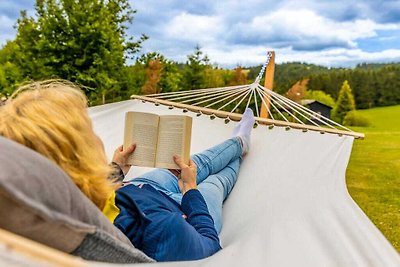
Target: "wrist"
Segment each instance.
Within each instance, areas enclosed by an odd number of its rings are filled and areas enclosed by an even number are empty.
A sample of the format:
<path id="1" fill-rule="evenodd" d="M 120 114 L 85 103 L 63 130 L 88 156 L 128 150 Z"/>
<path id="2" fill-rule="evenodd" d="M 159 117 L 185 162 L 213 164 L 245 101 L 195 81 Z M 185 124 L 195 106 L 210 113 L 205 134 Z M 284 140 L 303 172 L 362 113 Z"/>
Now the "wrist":
<path id="1" fill-rule="evenodd" d="M 187 192 L 191 190 L 197 190 L 197 185 L 193 185 L 194 184 L 190 185 L 184 185 L 183 188 L 182 193 L 183 195 Z"/>
<path id="2" fill-rule="evenodd" d="M 123 170 L 119 164 L 113 161 L 109 164 L 114 168 L 115 171 L 111 174 L 111 178 L 114 179 L 116 179 L 118 181 L 123 181 L 125 177 L 125 174 Z"/>

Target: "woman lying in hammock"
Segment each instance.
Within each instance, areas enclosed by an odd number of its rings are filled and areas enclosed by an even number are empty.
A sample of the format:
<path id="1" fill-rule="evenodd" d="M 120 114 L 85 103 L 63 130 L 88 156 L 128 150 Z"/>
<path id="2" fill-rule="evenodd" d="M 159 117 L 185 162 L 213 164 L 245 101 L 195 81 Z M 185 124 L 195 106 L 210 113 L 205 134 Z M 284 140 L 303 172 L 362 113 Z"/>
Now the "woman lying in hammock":
<path id="1" fill-rule="evenodd" d="M 19 89 L 11 98 L 8 103 L 0 108 L 0 134 L 39 152 L 60 166 L 72 179 L 80 189 L 131 241 L 135 247 L 143 251 L 150 257 L 158 261 L 193 260 L 208 257 L 221 249 L 218 236 L 222 223 L 222 204 L 231 191 L 236 181 L 242 157 L 249 150 L 251 129 L 254 123 L 254 116 L 250 109 L 246 110 L 241 121 L 236 127 L 231 138 L 220 144 L 201 153 L 194 155 L 187 166 L 178 156 L 173 159 L 182 171 L 161 169 L 156 169 L 121 185 L 121 181 L 130 168 L 126 163 L 127 159 L 135 150 L 134 145 L 125 149 L 119 147 L 114 153 L 113 164 L 120 173 L 120 179 L 115 179 L 115 169 L 108 166 L 103 144 L 94 132 L 87 111 L 87 99 L 80 90 L 71 84 L 63 82 L 48 81 L 29 85 Z M 114 179 L 108 179 L 113 172 Z"/>

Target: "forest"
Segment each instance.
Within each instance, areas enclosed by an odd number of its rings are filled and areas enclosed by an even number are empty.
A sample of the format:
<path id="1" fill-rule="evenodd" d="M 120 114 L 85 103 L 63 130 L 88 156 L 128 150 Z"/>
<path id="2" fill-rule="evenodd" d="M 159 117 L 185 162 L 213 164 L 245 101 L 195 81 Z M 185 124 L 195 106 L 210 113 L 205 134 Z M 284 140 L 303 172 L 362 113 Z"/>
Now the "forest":
<path id="1" fill-rule="evenodd" d="M 93 1 L 73 1 L 37 0 L 35 5 L 36 15 L 32 17 L 22 10 L 16 25 L 17 33 L 14 40 L 9 40 L 0 50 L 0 95 L 3 99 L 9 97 L 21 84 L 35 80 L 52 79 L 67 79 L 81 86 L 89 98 L 91 106 L 128 99 L 131 94 L 146 94 L 244 84 L 253 82 L 262 66 L 238 66 L 233 69 L 223 68 L 212 62 L 199 46 L 194 47 L 193 53 L 187 56 L 186 62 L 175 62 L 156 52 L 139 55 L 139 51 L 148 38 L 145 34 L 136 38 L 127 35 L 127 27 L 133 27 L 132 20 L 136 11 L 132 9 L 127 0 Z M 306 81 L 306 91 L 322 91 L 336 100 L 343 82 L 347 80 L 354 95 L 356 108 L 359 109 L 400 104 L 400 63 L 384 64 L 360 64 L 353 68 L 330 68 L 299 62 L 276 64 L 274 87 L 275 91 L 284 94 L 298 81 Z"/>

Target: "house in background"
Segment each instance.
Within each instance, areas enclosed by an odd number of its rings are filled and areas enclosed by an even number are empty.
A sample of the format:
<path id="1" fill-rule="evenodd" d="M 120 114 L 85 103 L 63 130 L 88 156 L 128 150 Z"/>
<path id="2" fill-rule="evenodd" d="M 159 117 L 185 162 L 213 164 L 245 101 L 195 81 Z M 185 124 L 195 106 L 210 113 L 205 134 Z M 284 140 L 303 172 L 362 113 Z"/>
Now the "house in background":
<path id="1" fill-rule="evenodd" d="M 312 99 L 304 99 L 300 101 L 301 105 L 308 107 L 310 109 L 318 114 L 330 119 L 330 114 L 332 109 L 333 108 L 316 100 Z M 318 124 L 322 124 L 316 119 L 311 119 Z"/>
<path id="2" fill-rule="evenodd" d="M 293 101 L 306 107 L 320 115 L 330 119 L 332 107 L 325 104 L 317 100 L 313 99 L 304 99 L 306 96 L 309 79 L 298 80 L 286 93 L 285 96 Z M 317 119 L 315 118 L 310 118 L 313 122 L 319 125 L 323 124 Z M 307 123 L 312 124 L 309 120 Z"/>

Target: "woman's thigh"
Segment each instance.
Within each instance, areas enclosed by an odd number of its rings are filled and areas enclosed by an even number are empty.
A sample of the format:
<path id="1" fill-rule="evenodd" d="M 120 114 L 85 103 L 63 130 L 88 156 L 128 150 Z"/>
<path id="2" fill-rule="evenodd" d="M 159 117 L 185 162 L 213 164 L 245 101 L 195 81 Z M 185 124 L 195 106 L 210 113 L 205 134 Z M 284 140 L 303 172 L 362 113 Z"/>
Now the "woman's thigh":
<path id="1" fill-rule="evenodd" d="M 129 182 L 136 185 L 143 184 L 147 184 L 151 185 L 158 190 L 165 192 L 178 193 L 180 193 L 177 177 L 167 169 L 155 169 L 151 171 L 150 171 L 132 179 Z"/>

